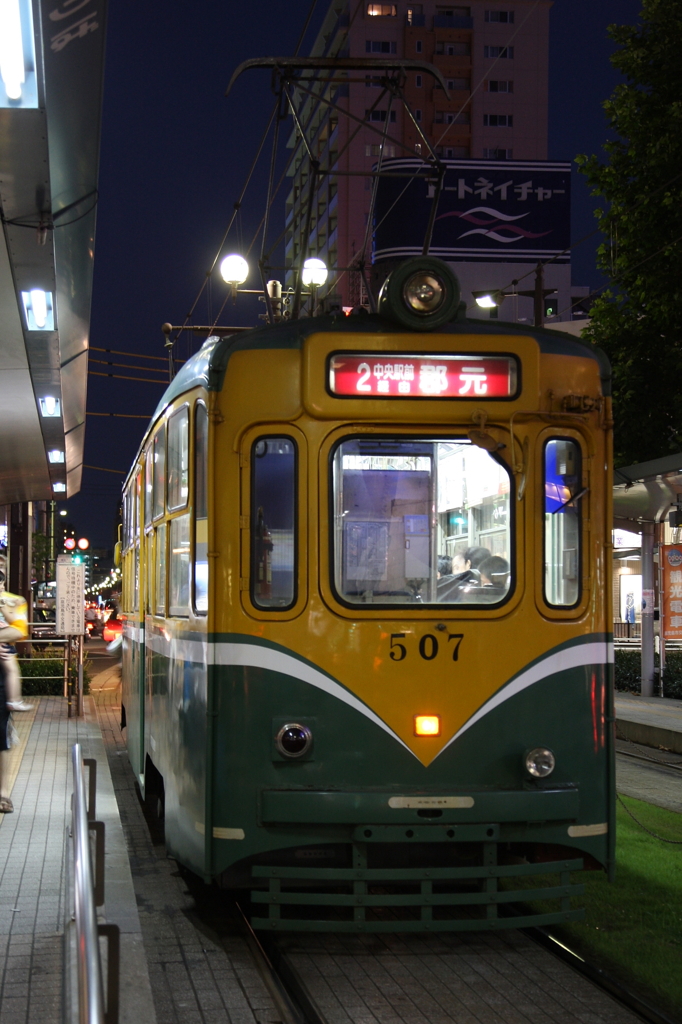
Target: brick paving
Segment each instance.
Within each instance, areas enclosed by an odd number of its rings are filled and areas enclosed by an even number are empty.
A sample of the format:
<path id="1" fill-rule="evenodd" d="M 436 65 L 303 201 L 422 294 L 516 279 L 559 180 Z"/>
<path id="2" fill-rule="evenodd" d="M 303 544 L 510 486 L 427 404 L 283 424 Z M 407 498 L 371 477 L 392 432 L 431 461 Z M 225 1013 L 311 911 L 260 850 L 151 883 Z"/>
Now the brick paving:
<path id="1" fill-rule="evenodd" d="M 92 688 L 127 843 L 156 1015 L 158 1024 L 280 1024 L 280 1019 L 246 944 L 236 930 L 222 927 L 218 936 L 196 912 L 196 903 L 174 861 L 166 856 L 163 846 L 154 844 L 142 811 L 120 728 L 120 691 L 116 668 L 110 668 L 95 677 Z"/>
<path id="2" fill-rule="evenodd" d="M 413 936 L 408 935 L 368 936 L 324 935 L 284 937 L 286 956 L 320 1006 L 328 1024 L 488 1024 L 637 1024 L 641 1020 L 549 953 L 517 931 L 462 937 L 452 934 Z"/>

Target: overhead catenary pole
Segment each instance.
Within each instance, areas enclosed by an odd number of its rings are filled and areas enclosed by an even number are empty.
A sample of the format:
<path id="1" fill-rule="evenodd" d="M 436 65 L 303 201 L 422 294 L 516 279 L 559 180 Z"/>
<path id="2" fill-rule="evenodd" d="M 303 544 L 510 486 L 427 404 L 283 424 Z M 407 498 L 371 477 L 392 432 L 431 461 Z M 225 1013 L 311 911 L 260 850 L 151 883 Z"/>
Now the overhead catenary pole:
<path id="1" fill-rule="evenodd" d="M 642 608 L 641 630 L 642 634 L 641 659 L 641 696 L 651 698 L 654 694 L 654 542 L 654 524 L 650 522 L 643 522 L 642 527 Z"/>
<path id="2" fill-rule="evenodd" d="M 536 265 L 535 278 L 534 303 L 534 327 L 542 327 L 544 324 L 544 266 L 541 262 Z"/>

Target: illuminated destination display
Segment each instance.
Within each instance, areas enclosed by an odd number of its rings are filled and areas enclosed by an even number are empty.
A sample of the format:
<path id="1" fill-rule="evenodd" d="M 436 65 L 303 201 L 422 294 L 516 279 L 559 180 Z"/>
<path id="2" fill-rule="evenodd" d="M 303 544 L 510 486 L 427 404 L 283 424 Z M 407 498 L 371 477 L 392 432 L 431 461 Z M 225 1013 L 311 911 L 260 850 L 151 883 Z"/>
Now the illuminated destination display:
<path id="1" fill-rule="evenodd" d="M 332 394 L 342 396 L 369 397 L 475 399 L 486 398 L 508 398 L 516 394 L 517 386 L 517 363 L 512 357 L 440 354 L 414 354 L 354 353 L 333 354 L 329 362 L 329 388 Z"/>

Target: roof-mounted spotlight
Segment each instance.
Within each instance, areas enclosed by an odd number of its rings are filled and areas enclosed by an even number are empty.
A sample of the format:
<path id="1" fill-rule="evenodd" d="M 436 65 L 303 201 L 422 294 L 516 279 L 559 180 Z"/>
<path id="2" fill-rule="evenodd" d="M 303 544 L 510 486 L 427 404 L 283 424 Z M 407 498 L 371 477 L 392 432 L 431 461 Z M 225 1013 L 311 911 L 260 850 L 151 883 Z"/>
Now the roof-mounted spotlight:
<path id="1" fill-rule="evenodd" d="M 317 287 L 324 285 L 328 275 L 327 265 L 319 258 L 312 257 L 305 260 L 302 271 L 302 281 L 304 285 L 309 286 L 311 285 Z"/>
<path id="2" fill-rule="evenodd" d="M 482 291 L 471 291 L 477 305 L 481 308 L 486 309 L 491 309 L 500 306 L 504 300 L 505 296 L 503 292 L 499 290 L 488 290 Z"/>
<path id="3" fill-rule="evenodd" d="M 237 254 L 231 254 L 224 257 L 220 264 L 220 272 L 225 282 L 236 288 L 248 278 L 249 268 L 247 261 L 241 256 Z"/>
<path id="4" fill-rule="evenodd" d="M 379 295 L 378 310 L 380 314 L 412 329 L 433 330 L 453 320 L 456 315 L 460 299 L 460 288 L 458 280 L 445 262 L 429 256 L 410 259 L 391 272 L 384 282 Z"/>

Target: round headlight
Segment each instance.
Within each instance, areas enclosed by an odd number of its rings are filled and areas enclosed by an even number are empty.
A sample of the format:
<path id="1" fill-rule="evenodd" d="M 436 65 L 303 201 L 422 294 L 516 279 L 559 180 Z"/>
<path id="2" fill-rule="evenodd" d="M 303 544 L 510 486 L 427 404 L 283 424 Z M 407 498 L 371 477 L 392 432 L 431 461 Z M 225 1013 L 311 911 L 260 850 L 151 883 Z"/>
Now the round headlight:
<path id="1" fill-rule="evenodd" d="M 445 299 L 445 289 L 442 281 L 432 273 L 418 272 L 408 279 L 403 288 L 403 292 L 406 303 L 417 313 L 429 314 L 435 312 Z"/>
<path id="2" fill-rule="evenodd" d="M 384 281 L 378 299 L 378 310 L 380 314 L 407 328 L 419 330 L 433 330 L 455 319 L 460 301 L 460 287 L 456 277 L 448 265 L 435 257 L 414 257 L 397 266 Z"/>
<path id="3" fill-rule="evenodd" d="M 525 755 L 525 767 L 527 772 L 532 776 L 536 778 L 544 778 L 550 775 L 555 767 L 556 762 L 553 752 L 547 748 L 534 748 Z"/>
<path id="4" fill-rule="evenodd" d="M 276 737 L 276 744 L 277 748 L 282 755 L 291 758 L 297 758 L 302 756 L 308 752 L 312 744 L 312 733 L 307 727 L 296 723 L 291 723 L 283 726 L 279 731 Z"/>

